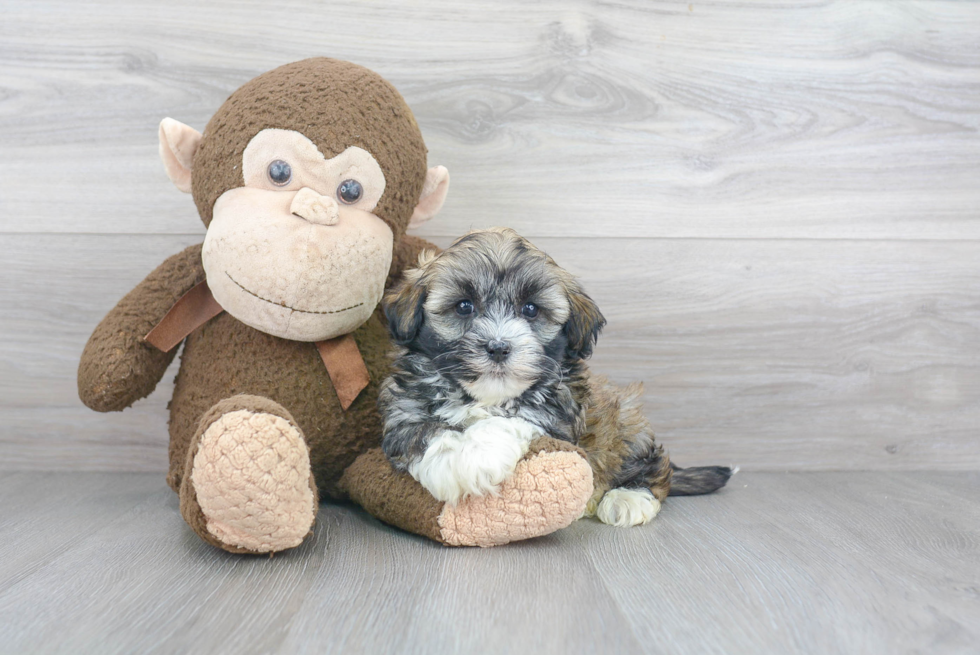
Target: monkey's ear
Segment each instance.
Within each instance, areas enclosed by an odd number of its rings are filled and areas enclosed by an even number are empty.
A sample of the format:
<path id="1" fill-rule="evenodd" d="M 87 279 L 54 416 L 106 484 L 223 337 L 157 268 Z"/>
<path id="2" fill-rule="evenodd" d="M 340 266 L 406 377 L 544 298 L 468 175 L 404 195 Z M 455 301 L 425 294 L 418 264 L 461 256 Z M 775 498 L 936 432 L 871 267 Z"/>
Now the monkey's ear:
<path id="1" fill-rule="evenodd" d="M 442 207 L 447 196 L 450 179 L 448 170 L 443 165 L 428 169 L 419 202 L 415 208 L 407 228 L 416 228 L 436 215 Z"/>
<path id="2" fill-rule="evenodd" d="M 160 155 L 169 178 L 181 192 L 191 193 L 191 169 L 194 155 L 202 139 L 201 133 L 186 125 L 168 117 L 162 120 L 159 127 L 159 145 Z"/>
<path id="3" fill-rule="evenodd" d="M 567 341 L 566 354 L 571 357 L 581 359 L 586 359 L 590 357 L 598 336 L 606 321 L 595 302 L 586 294 L 576 282 L 572 282 L 568 291 L 570 307 L 569 319 L 565 324 L 563 329 Z"/>
<path id="4" fill-rule="evenodd" d="M 414 269 L 407 272 L 401 281 L 390 291 L 386 294 L 383 300 L 383 308 L 388 324 L 391 337 L 396 344 L 405 345 L 415 339 L 422 325 L 424 314 L 425 290 L 420 280 L 421 276 L 421 269 Z"/>

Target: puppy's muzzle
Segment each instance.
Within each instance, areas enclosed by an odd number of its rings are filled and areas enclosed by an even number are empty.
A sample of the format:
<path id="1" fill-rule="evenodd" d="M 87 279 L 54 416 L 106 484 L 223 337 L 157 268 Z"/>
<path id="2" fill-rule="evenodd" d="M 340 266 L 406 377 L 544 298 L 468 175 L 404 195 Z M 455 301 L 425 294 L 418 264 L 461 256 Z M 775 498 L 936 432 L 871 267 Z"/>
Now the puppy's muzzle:
<path id="1" fill-rule="evenodd" d="M 511 351 L 510 345 L 508 342 L 499 340 L 490 340 L 486 346 L 486 350 L 495 363 L 500 363 L 502 362 L 507 358 Z"/>

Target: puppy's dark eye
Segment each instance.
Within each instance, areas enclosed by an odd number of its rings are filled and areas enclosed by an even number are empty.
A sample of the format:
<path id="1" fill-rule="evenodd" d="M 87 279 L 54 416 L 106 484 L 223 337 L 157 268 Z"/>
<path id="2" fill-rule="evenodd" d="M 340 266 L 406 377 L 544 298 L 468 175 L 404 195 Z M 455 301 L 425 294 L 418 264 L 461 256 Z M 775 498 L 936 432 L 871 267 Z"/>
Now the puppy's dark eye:
<path id="1" fill-rule="evenodd" d="M 458 316 L 467 316 L 472 314 L 474 310 L 473 303 L 469 300 L 463 300 L 458 302 L 455 306 L 455 310 Z"/>
<path id="2" fill-rule="evenodd" d="M 531 319 L 537 317 L 539 311 L 537 306 L 532 303 L 526 303 L 523 307 L 521 312 L 524 317 Z"/>
<path id="3" fill-rule="evenodd" d="M 275 160 L 268 165 L 268 176 L 271 182 L 277 186 L 285 186 L 290 182 L 292 177 L 291 170 L 291 166 L 286 162 L 282 160 Z"/>
<path id="4" fill-rule="evenodd" d="M 354 204 L 362 197 L 363 193 L 362 185 L 357 180 L 349 179 L 342 182 L 337 189 L 337 196 L 344 204 Z"/>

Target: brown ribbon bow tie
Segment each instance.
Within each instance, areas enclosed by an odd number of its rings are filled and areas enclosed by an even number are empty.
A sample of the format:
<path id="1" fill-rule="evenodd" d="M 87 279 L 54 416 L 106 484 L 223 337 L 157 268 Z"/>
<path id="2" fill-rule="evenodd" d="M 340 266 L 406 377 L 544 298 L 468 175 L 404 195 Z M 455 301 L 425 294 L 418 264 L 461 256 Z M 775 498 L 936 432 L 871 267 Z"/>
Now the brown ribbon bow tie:
<path id="1" fill-rule="evenodd" d="M 144 337 L 145 341 L 164 352 L 169 352 L 194 330 L 224 311 L 214 298 L 206 281 L 202 281 L 183 295 L 152 330 Z M 326 368 L 344 410 L 348 408 L 370 381 L 369 373 L 352 334 L 347 334 L 332 339 L 316 342 L 315 345 Z"/>

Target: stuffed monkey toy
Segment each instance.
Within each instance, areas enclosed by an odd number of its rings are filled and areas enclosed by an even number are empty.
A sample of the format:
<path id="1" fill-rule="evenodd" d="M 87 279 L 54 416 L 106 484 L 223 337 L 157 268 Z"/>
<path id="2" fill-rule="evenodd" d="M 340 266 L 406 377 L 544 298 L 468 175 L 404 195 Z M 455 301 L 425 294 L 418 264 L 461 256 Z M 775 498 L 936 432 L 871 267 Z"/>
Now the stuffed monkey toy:
<path id="1" fill-rule="evenodd" d="M 383 293 L 429 244 L 405 232 L 436 214 L 446 197 L 450 177 L 444 167 L 426 168 L 427 151 L 413 115 L 399 93 L 376 73 L 346 62 L 317 57 L 286 65 L 249 81 L 229 97 L 201 132 L 166 118 L 159 129 L 161 155 L 167 174 L 179 190 L 191 193 L 207 232 L 203 242 L 165 260 L 108 313 L 85 345 L 77 375 L 80 399 L 97 412 L 121 411 L 152 392 L 183 342 L 183 351 L 170 407 L 169 486 L 180 495 L 180 510 L 188 525 L 206 542 L 233 553 L 270 553 L 296 547 L 311 533 L 320 499 L 351 499 L 383 521 L 448 545 L 495 545 L 553 532 L 580 517 L 593 490 L 591 469 L 578 448 L 550 438 L 538 439 L 497 495 L 467 498 L 454 506 L 438 502 L 409 475 L 394 471 L 379 448 L 382 428 L 376 397 L 390 367 L 388 336 L 377 307 Z"/>

